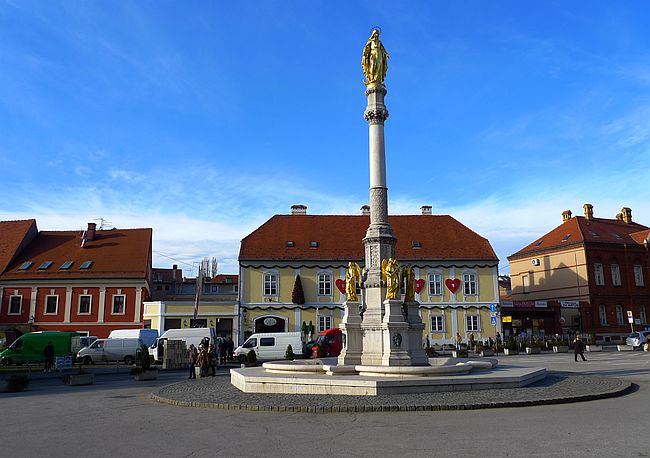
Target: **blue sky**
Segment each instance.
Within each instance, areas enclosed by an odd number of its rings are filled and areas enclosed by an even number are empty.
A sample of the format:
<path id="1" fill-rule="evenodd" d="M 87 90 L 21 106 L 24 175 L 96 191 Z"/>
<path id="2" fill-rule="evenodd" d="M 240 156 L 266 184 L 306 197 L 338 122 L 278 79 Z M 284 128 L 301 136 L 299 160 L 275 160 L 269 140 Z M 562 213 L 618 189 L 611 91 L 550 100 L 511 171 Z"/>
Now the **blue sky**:
<path id="1" fill-rule="evenodd" d="M 288 212 L 292 203 L 306 204 L 311 214 L 356 214 L 368 200 L 368 153 L 361 52 L 373 26 L 379 25 L 389 54 L 386 136 L 390 214 L 415 214 L 423 204 L 432 205 L 434 213 L 451 215 L 490 240 L 501 260 L 500 271 L 508 272 L 506 257 L 560 223 L 563 209 L 582 215 L 582 203 L 593 203 L 595 216 L 612 217 L 624 206 L 632 207 L 634 220 L 650 226 L 650 10 L 645 2 L 567 1 L 331 1 L 86 1 L 56 2 L 0 0 L 0 220 L 35 218 L 41 230 L 79 229 L 100 216 L 118 227 L 154 227 L 154 266 L 165 267 L 177 262 L 190 276 L 192 264 L 207 256 L 219 258 L 221 273 L 236 273 L 239 240 L 274 214 Z"/>

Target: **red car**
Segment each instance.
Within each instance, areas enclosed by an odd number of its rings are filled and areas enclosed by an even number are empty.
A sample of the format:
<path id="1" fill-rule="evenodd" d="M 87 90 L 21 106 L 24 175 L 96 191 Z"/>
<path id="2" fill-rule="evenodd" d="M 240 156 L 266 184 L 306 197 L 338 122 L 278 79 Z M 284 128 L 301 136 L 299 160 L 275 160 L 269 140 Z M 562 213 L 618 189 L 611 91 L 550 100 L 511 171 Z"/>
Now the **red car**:
<path id="1" fill-rule="evenodd" d="M 312 348 L 312 357 L 335 357 L 340 355 L 343 345 L 343 336 L 342 331 L 338 328 L 333 328 L 320 332 L 316 341 Z M 324 354 L 319 355 L 319 346 L 321 346 Z"/>

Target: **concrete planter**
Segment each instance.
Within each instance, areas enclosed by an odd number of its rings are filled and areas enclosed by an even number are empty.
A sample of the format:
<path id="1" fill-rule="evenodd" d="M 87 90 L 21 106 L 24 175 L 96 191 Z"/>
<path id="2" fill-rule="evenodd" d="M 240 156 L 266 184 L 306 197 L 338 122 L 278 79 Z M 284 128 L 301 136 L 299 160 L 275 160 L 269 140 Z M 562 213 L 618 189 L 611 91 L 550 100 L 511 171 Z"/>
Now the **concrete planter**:
<path id="1" fill-rule="evenodd" d="M 482 357 L 485 357 L 494 356 L 494 351 L 490 349 L 484 349 L 486 350 L 482 350 L 480 354 L 481 354 Z"/>
<path id="2" fill-rule="evenodd" d="M 94 383 L 94 374 L 69 374 L 64 376 L 63 380 L 64 384 L 70 386 L 74 386 L 89 385 Z"/>
<path id="3" fill-rule="evenodd" d="M 553 352 L 558 353 L 568 353 L 569 347 L 567 346 L 553 346 Z"/>
<path id="4" fill-rule="evenodd" d="M 514 350 L 508 349 L 507 348 L 502 351 L 504 351 L 504 355 L 509 356 L 514 355 L 518 355 L 519 353 L 519 351 L 518 350 Z"/>
<path id="5" fill-rule="evenodd" d="M 460 350 L 462 351 L 456 350 L 452 350 L 452 357 L 455 358 L 467 358 L 468 356 L 468 352 L 465 350 Z"/>
<path id="6" fill-rule="evenodd" d="M 633 351 L 634 349 L 634 347 L 629 345 L 617 345 L 617 350 L 620 351 Z"/>
<path id="7" fill-rule="evenodd" d="M 156 380 L 158 377 L 159 371 L 157 370 L 148 370 L 150 371 L 141 372 L 134 375 L 134 379 L 137 381 L 145 381 Z"/>
<path id="8" fill-rule="evenodd" d="M 586 345 L 586 351 L 591 352 L 602 352 L 602 346 L 598 345 Z"/>
<path id="9" fill-rule="evenodd" d="M 537 354 L 541 353 L 541 348 L 537 347 L 526 347 L 526 353 L 529 354 Z"/>

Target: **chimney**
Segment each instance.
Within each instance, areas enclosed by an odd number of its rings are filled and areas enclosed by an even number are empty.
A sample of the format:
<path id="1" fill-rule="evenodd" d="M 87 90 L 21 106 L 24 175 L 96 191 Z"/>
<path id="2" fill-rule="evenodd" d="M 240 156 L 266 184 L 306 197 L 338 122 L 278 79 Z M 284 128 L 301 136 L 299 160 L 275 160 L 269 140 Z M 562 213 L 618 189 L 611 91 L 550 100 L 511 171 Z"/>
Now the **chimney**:
<path id="1" fill-rule="evenodd" d="M 572 213 L 570 210 L 566 210 L 562 212 L 563 223 L 571 219 L 572 217 Z"/>
<path id="2" fill-rule="evenodd" d="M 368 205 L 364 205 L 359 209 L 361 210 L 361 214 L 366 216 L 369 215 L 370 215 L 370 206 Z"/>
<path id="3" fill-rule="evenodd" d="M 593 205 L 586 203 L 583 206 L 585 217 L 588 220 L 593 220 Z"/>
<path id="4" fill-rule="evenodd" d="M 85 235 L 85 240 L 88 241 L 93 241 L 95 238 L 96 227 L 96 223 L 88 223 L 88 227 L 86 232 Z"/>
<path id="5" fill-rule="evenodd" d="M 432 206 L 428 205 L 424 205 L 420 207 L 421 211 L 421 215 L 432 215 Z"/>
<path id="6" fill-rule="evenodd" d="M 291 214 L 294 215 L 306 215 L 307 213 L 307 206 L 299 204 L 297 204 L 291 206 Z"/>
<path id="7" fill-rule="evenodd" d="M 628 207 L 623 207 L 621 211 L 622 217 L 624 221 L 628 224 L 632 223 L 632 210 Z"/>

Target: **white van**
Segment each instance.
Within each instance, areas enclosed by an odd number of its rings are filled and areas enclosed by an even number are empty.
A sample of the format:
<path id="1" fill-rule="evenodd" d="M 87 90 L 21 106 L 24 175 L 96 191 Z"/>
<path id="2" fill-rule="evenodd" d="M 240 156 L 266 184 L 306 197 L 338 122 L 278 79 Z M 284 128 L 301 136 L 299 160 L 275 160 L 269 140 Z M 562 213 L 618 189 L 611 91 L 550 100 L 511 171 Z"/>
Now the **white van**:
<path id="1" fill-rule="evenodd" d="M 283 332 L 279 333 L 256 333 L 252 335 L 240 346 L 234 350 L 234 358 L 241 362 L 245 362 L 249 352 L 254 351 L 258 360 L 267 361 L 284 359 L 288 345 L 291 345 L 294 353 L 298 355 L 302 353 L 302 341 L 300 332 Z"/>
<path id="2" fill-rule="evenodd" d="M 215 329 L 205 327 L 203 328 L 188 328 L 170 329 L 164 332 L 154 343 L 149 346 L 149 353 L 153 358 L 154 361 L 161 361 L 163 356 L 163 340 L 181 340 L 185 342 L 188 349 L 191 344 L 198 348 L 199 345 L 204 338 L 209 338 L 211 343 L 216 345 L 216 336 Z"/>
<path id="3" fill-rule="evenodd" d="M 141 339 L 144 344 L 148 347 L 152 345 L 158 337 L 158 329 L 120 329 L 111 331 L 108 338 L 110 339 L 117 338 L 132 338 Z"/>
<path id="4" fill-rule="evenodd" d="M 127 365 L 132 364 L 135 360 L 137 351 L 143 344 L 142 339 L 132 338 L 111 338 L 107 339 L 100 339 L 96 340 L 88 347 L 82 348 L 77 354 L 77 360 L 85 364 L 92 364 L 96 362 L 122 361 Z"/>

